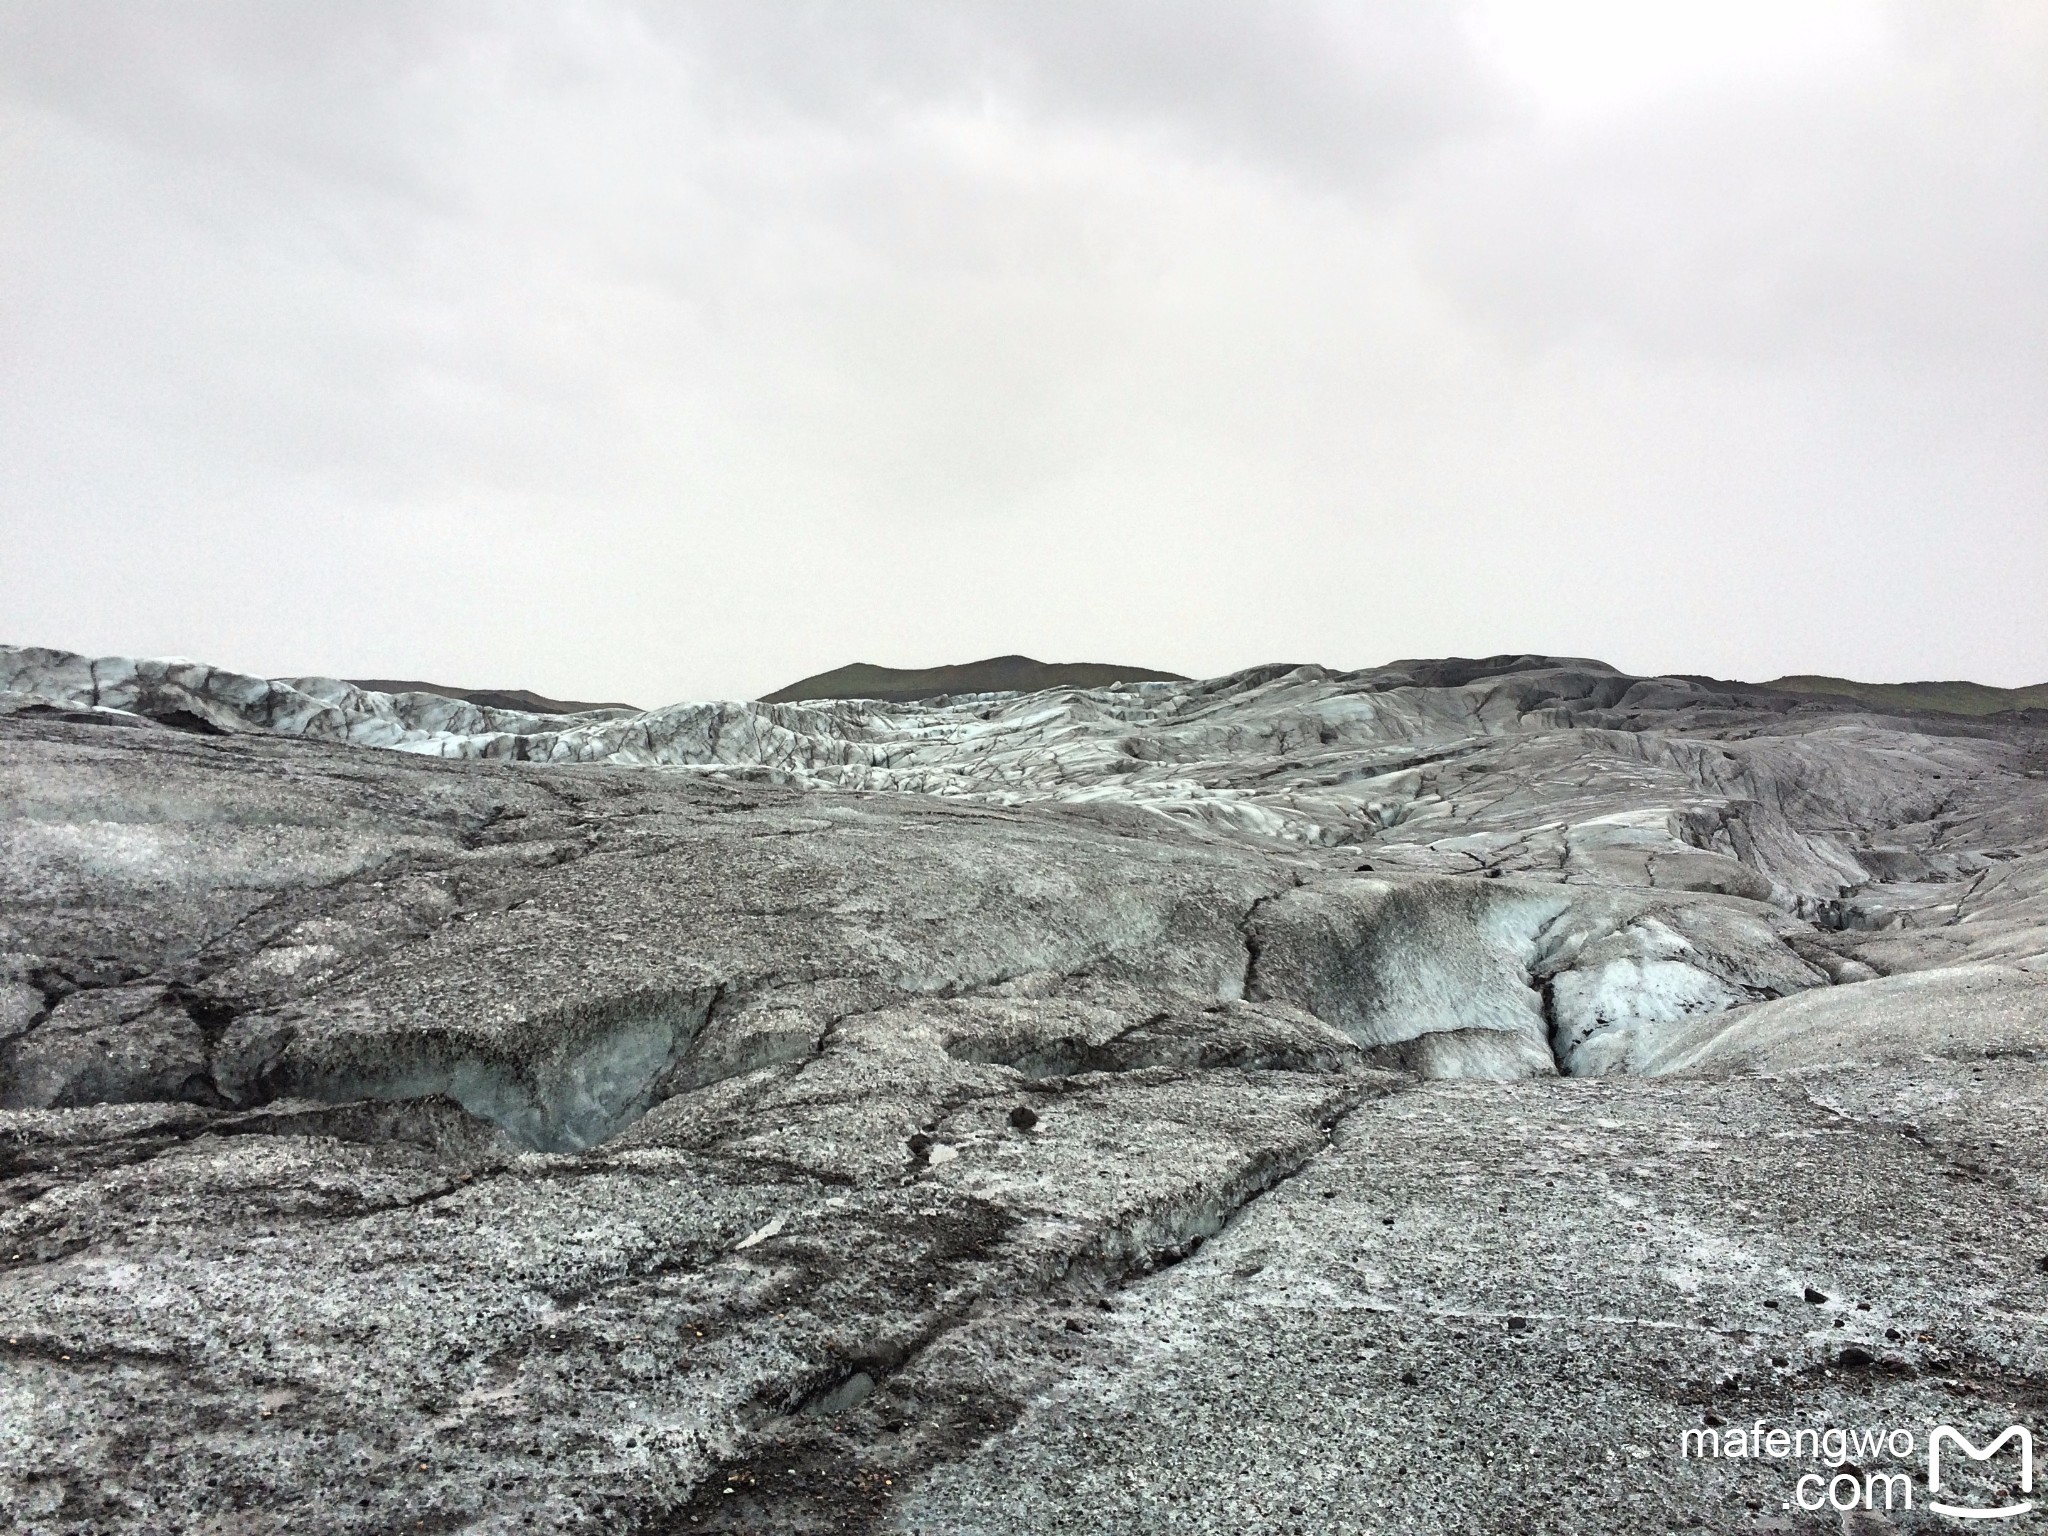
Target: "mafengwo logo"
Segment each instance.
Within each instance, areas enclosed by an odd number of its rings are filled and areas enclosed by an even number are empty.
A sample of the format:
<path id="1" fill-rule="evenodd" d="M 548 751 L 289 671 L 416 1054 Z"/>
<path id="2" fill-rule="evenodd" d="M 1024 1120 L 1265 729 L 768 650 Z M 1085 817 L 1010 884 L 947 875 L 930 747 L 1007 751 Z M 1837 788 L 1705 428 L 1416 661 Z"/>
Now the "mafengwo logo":
<path id="1" fill-rule="evenodd" d="M 1687 1430 L 1680 1437 L 1680 1457 L 1734 1460 L 1810 1460 L 1834 1471 L 1809 1471 L 1798 1478 L 1788 1505 L 1809 1512 L 1895 1511 L 1915 1508 L 1914 1480 L 1896 1464 L 1914 1458 L 1920 1438 L 1909 1428 L 1847 1430 L 1842 1428 L 1789 1430 L 1759 1421 L 1752 1427 Z M 1927 1511 L 1953 1520 L 1974 1522 L 2012 1519 L 2033 1512 L 2033 1476 L 2033 1439 L 2027 1427 L 2012 1425 L 1981 1446 L 1951 1425 L 1931 1427 L 1925 1441 Z M 2017 1475 L 2002 1494 L 1982 1491 L 1995 1485 L 1990 1463 L 2009 1448 L 2016 1454 Z M 1973 1463 L 1986 1463 L 1976 1491 L 1966 1492 L 1961 1485 Z M 1866 1471 L 1869 1461 L 1887 1458 L 1893 1467 Z"/>
<path id="2" fill-rule="evenodd" d="M 1987 1461 L 2009 1442 L 2017 1440 L 2019 1459 L 2018 1490 L 2023 1493 L 2032 1492 L 2033 1452 L 2031 1435 L 2025 1427 L 2011 1426 L 1981 1451 L 1955 1428 L 1944 1425 L 1932 1429 L 1928 1443 L 1928 1472 L 1929 1508 L 1932 1512 L 1958 1519 L 1977 1520 L 2010 1518 L 2028 1513 L 2034 1507 L 2031 1500 L 2016 1500 L 1997 1507 L 1950 1504 L 1938 1499 L 1943 1490 L 1943 1452 L 1946 1445 L 1972 1460 Z"/>

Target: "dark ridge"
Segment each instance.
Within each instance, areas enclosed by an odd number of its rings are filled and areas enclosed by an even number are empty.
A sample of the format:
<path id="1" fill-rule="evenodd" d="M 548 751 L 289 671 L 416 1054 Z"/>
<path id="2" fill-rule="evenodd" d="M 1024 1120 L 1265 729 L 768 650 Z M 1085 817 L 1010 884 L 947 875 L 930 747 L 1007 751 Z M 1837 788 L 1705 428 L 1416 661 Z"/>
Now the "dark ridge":
<path id="1" fill-rule="evenodd" d="M 1049 664 L 1012 654 L 971 663 L 923 669 L 895 669 L 858 662 L 810 677 L 763 696 L 762 702 L 794 702 L 807 700 L 860 698 L 904 702 L 944 695 L 1016 691 L 1031 692 L 1057 687 L 1099 688 L 1125 682 L 1188 681 L 1179 674 L 1137 667 L 1090 663 Z"/>
<path id="2" fill-rule="evenodd" d="M 1372 675 L 1401 674 L 1407 678 L 1411 686 L 1457 688 L 1482 679 L 1534 671 L 1573 670 L 1623 675 L 1607 663 L 1587 658 L 1568 658 L 1529 654 L 1504 654 L 1481 658 L 1452 657 L 1428 659 L 1404 659 L 1370 670 Z"/>
<path id="3" fill-rule="evenodd" d="M 616 702 L 604 703 L 570 701 L 553 699 L 522 689 L 473 690 L 450 687 L 426 682 L 382 679 L 345 679 L 354 686 L 366 690 L 388 693 L 424 693 L 467 702 L 483 707 L 539 714 L 571 714 L 599 710 L 626 710 L 640 712 L 638 706 Z"/>
<path id="4" fill-rule="evenodd" d="M 1846 698 L 1891 711 L 1924 712 L 1977 716 L 2048 707 L 2048 683 L 2019 688 L 2003 688 L 1966 681 L 1926 681 L 1879 685 L 1820 675 L 1792 675 L 1771 680 L 1764 687 L 1785 692 Z"/>
<path id="5" fill-rule="evenodd" d="M 147 723 L 143 716 L 117 711 L 98 711 L 87 709 L 75 709 L 59 705 L 38 702 L 10 711 L 13 719 L 51 721 L 71 724 L 145 728 Z"/>

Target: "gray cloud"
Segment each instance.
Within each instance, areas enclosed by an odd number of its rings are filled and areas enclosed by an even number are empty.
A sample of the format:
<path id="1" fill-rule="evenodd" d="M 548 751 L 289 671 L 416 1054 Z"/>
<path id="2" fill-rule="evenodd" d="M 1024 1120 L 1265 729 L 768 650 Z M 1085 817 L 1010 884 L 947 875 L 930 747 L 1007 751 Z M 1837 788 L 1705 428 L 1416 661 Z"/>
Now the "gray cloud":
<path id="1" fill-rule="evenodd" d="M 2048 34 L 2027 5 L 1850 6 L 1862 44 L 1771 71 L 1697 64 L 1653 91 L 1578 101 L 1490 38 L 1485 6 L 352 4 L 131 6 L 31 0 L 0 13 L 0 520 L 7 637 L 99 650 L 187 652 L 254 669 L 425 675 L 642 699 L 753 691 L 853 657 L 908 665 L 1016 649 L 1212 671 L 1282 655 L 1356 665 L 1398 654 L 1545 647 L 1644 668 L 2048 678 L 2048 121 Z"/>

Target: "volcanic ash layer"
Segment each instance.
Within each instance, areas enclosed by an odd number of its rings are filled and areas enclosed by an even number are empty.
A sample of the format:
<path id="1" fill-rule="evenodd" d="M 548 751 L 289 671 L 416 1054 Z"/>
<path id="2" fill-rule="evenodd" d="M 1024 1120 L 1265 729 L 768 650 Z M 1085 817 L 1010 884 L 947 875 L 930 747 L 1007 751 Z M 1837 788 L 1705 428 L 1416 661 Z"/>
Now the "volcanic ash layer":
<path id="1" fill-rule="evenodd" d="M 1802 1464 L 1678 1457 L 1680 1432 L 1707 1423 L 2040 1425 L 2047 1398 L 2048 730 L 2029 716 L 1958 720 L 1529 656 L 1335 673 L 1316 668 L 912 704 L 711 705 L 544 716 L 314 679 L 252 680 L 199 665 L 8 649 L 0 663 L 0 1512 L 20 1532 L 1583 1532 L 1800 1527 L 1782 1509 Z"/>

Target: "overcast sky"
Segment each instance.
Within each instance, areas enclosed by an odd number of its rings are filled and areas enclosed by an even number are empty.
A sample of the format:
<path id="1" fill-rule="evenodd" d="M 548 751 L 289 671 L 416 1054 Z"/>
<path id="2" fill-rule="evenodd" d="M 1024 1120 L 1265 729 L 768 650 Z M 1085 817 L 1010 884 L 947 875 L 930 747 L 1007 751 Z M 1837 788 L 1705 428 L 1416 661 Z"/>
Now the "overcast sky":
<path id="1" fill-rule="evenodd" d="M 390 675 L 642 702 L 753 694 L 852 659 L 915 667 L 1009 652 L 1216 673 L 1275 659 L 1357 667 L 1405 656 L 1551 650 L 1647 671 L 2048 680 L 2048 5 L 1631 0 L 845 3 L 7 1 L 0 9 L 0 639 L 102 653 L 189 655 L 264 674 Z"/>

